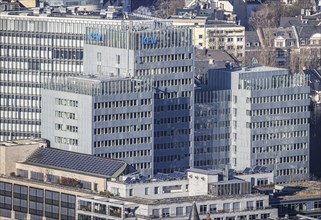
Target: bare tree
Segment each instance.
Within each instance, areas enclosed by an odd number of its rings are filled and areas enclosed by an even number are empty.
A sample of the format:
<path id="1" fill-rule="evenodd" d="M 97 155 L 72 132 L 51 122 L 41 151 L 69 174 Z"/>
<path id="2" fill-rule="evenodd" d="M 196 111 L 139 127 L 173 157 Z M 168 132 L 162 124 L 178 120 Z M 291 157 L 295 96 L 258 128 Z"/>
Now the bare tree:
<path id="1" fill-rule="evenodd" d="M 183 8 L 185 4 L 186 3 L 182 0 L 156 0 L 155 6 L 157 11 L 156 12 L 158 17 L 165 18 L 170 17 L 168 16 L 176 14 L 176 9 L 179 8 Z"/>
<path id="2" fill-rule="evenodd" d="M 282 11 L 281 3 L 278 1 L 269 1 L 267 2 L 262 4 L 256 12 L 252 12 L 252 13 L 249 19 L 250 28 L 252 28 L 252 30 L 256 30 L 259 28 L 268 28 L 277 27 L 279 24 L 280 19 Z"/>
<path id="3" fill-rule="evenodd" d="M 260 27 L 264 28 L 269 27 L 269 28 L 274 27 L 278 27 L 280 22 L 280 18 L 281 16 L 286 17 L 292 17 L 297 16 L 301 14 L 301 9 L 309 9 L 313 6 L 310 0 L 297 0 L 294 4 L 290 5 L 285 5 L 280 2 L 280 1 L 275 0 L 271 0 L 264 3 L 259 7 L 257 11 L 253 12 L 252 13 L 250 18 L 249 19 L 250 29 L 255 30 Z"/>

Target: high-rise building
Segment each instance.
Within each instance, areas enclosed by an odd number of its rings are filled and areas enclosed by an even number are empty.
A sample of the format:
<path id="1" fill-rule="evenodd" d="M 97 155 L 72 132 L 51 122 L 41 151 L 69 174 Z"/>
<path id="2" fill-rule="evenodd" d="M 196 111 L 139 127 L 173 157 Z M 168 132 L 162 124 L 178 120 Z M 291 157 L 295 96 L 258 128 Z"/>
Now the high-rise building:
<path id="1" fill-rule="evenodd" d="M 41 14 L 38 16 L 33 16 L 31 11 L 14 13 L 6 12 L 0 12 L 0 90 L 1 94 L 0 103 L 0 140 L 7 140 L 41 136 L 40 131 L 41 98 L 40 91 L 41 85 L 46 78 L 64 78 L 65 76 L 78 75 L 83 72 L 83 49 L 86 27 L 91 26 L 99 27 L 112 23 L 121 23 L 122 19 L 109 20 L 105 19 L 100 19 L 99 15 L 76 16 L 68 14 L 61 15 L 59 14 Z M 133 26 L 137 22 L 143 22 L 133 20 Z"/>
<path id="2" fill-rule="evenodd" d="M 269 67 L 251 67 L 239 69 L 212 69 L 198 81 L 200 88 L 196 90 L 195 111 L 195 145 L 194 166 L 206 168 L 221 168 L 225 165 L 230 165 L 232 169 L 242 170 L 256 166 L 258 170 L 262 166 L 274 171 L 275 181 L 279 183 L 306 180 L 309 176 L 309 121 L 310 113 L 308 108 L 310 103 L 309 94 L 308 77 L 302 74 L 290 75 L 287 70 Z"/>
<path id="3" fill-rule="evenodd" d="M 190 167 L 193 159 L 190 155 L 193 150 L 193 101 L 194 94 L 193 49 L 190 30 L 186 28 L 178 28 L 166 23 L 134 25 L 129 24 L 113 25 L 102 28 L 91 27 L 87 28 L 84 50 L 84 73 L 88 76 L 70 78 L 62 82 L 50 81 L 45 85 L 42 102 L 42 136 L 50 141 L 54 147 L 112 158 L 122 159 L 132 164 L 144 174 L 149 175 L 159 172 L 165 172 L 182 171 Z"/>

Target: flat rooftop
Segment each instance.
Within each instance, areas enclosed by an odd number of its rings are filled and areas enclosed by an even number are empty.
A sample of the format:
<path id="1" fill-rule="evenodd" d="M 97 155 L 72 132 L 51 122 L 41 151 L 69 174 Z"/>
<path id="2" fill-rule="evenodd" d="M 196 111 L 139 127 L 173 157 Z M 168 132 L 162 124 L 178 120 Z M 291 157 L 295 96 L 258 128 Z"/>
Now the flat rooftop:
<path id="1" fill-rule="evenodd" d="M 291 200 L 307 198 L 314 198 L 316 197 L 321 198 L 321 182 L 319 181 L 310 181 L 306 182 L 298 183 L 293 184 L 281 185 L 282 188 L 282 186 L 284 187 L 283 191 L 286 191 L 283 193 L 289 192 L 289 194 L 288 195 L 284 194 L 279 196 L 277 196 L 277 198 L 281 198 L 283 200 Z M 287 186 L 289 189 L 291 190 L 287 190 Z"/>
<path id="2" fill-rule="evenodd" d="M 15 146 L 14 147 L 18 146 L 22 146 L 22 147 L 26 145 L 30 145 L 42 143 L 45 144 L 47 144 L 45 139 L 39 138 L 35 138 L 37 139 L 23 139 L 19 140 L 7 141 L 0 142 L 0 146 L 9 147 Z"/>
<path id="3" fill-rule="evenodd" d="M 246 195 L 241 195 L 221 196 L 203 195 L 197 196 L 193 196 L 179 197 L 160 199 L 152 199 L 133 197 L 129 198 L 115 197 L 118 199 L 125 201 L 130 202 L 147 205 L 153 205 L 172 204 L 177 204 L 188 203 L 192 204 L 195 200 L 195 202 L 214 201 L 217 200 L 221 201 L 226 199 L 230 199 L 253 198 L 253 199 L 259 197 L 259 196 L 264 197 L 267 195 L 255 194 L 244 194 Z"/>

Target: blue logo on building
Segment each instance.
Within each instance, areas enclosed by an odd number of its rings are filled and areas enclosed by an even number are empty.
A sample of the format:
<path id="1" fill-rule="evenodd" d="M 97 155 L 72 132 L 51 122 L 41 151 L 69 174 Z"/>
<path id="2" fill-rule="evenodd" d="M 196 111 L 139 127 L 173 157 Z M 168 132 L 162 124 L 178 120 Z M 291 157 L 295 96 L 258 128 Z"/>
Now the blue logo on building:
<path id="1" fill-rule="evenodd" d="M 102 34 L 98 33 L 97 33 L 92 32 L 88 33 L 88 40 L 98 41 L 102 41 L 103 39 Z"/>
<path id="2" fill-rule="evenodd" d="M 142 43 L 145 45 L 150 44 L 156 44 L 158 40 L 158 38 L 156 37 L 144 37 L 143 35 L 142 39 Z"/>

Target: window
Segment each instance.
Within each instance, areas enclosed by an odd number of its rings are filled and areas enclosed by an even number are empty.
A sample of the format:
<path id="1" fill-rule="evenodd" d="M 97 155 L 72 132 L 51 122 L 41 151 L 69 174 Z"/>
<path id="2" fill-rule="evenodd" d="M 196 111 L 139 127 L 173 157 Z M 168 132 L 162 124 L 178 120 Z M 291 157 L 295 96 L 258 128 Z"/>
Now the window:
<path id="1" fill-rule="evenodd" d="M 247 204 L 247 209 L 249 210 L 253 210 L 254 208 L 254 202 L 252 201 L 248 201 Z"/>
<path id="2" fill-rule="evenodd" d="M 129 189 L 129 196 L 133 196 L 133 189 Z"/>
<path id="3" fill-rule="evenodd" d="M 154 190 L 154 194 L 159 194 L 159 187 L 155 187 Z"/>
<path id="4" fill-rule="evenodd" d="M 210 213 L 214 213 L 217 212 L 217 205 L 215 204 L 211 204 L 209 208 L 210 210 L 209 209 Z"/>
<path id="5" fill-rule="evenodd" d="M 314 208 L 317 209 L 321 209 L 321 201 L 315 201 L 314 204 Z"/>
<path id="6" fill-rule="evenodd" d="M 225 203 L 224 202 L 223 207 L 224 212 L 229 212 L 230 210 L 230 203 Z"/>
<path id="7" fill-rule="evenodd" d="M 189 215 L 192 209 L 192 206 L 187 206 L 186 209 L 186 215 Z"/>
<path id="8" fill-rule="evenodd" d="M 153 209 L 152 212 L 153 217 L 157 217 L 158 219 L 159 215 L 159 209 Z"/>
<path id="9" fill-rule="evenodd" d="M 44 176 L 43 173 L 36 172 L 32 172 L 31 170 L 31 177 L 29 178 L 36 180 L 43 181 L 44 180 Z"/>
<path id="10" fill-rule="evenodd" d="M 256 208 L 259 209 L 263 209 L 263 200 L 260 200 L 256 201 Z"/>
<path id="11" fill-rule="evenodd" d="M 149 188 L 147 187 L 145 187 L 145 195 L 148 195 L 149 193 Z"/>
<path id="12" fill-rule="evenodd" d="M 202 39 L 203 37 L 204 36 L 200 34 L 199 37 L 199 39 Z"/>
<path id="13" fill-rule="evenodd" d="M 183 207 L 177 207 L 176 210 L 176 216 L 183 216 Z"/>
<path id="14" fill-rule="evenodd" d="M 201 205 L 200 208 L 200 214 L 206 214 L 207 209 L 207 205 Z"/>
<path id="15" fill-rule="evenodd" d="M 237 212 L 240 211 L 240 202 L 234 202 L 233 205 L 233 212 Z"/>
<path id="16" fill-rule="evenodd" d="M 101 62 L 101 52 L 97 52 L 97 61 L 100 62 Z"/>
<path id="17" fill-rule="evenodd" d="M 163 208 L 162 211 L 162 217 L 169 217 L 169 208 Z"/>
<path id="18" fill-rule="evenodd" d="M 19 176 L 23 177 L 28 178 L 28 171 L 26 170 L 21 169 L 17 169 L 17 176 Z"/>
<path id="19" fill-rule="evenodd" d="M 116 55 L 116 64 L 120 64 L 120 55 Z"/>

